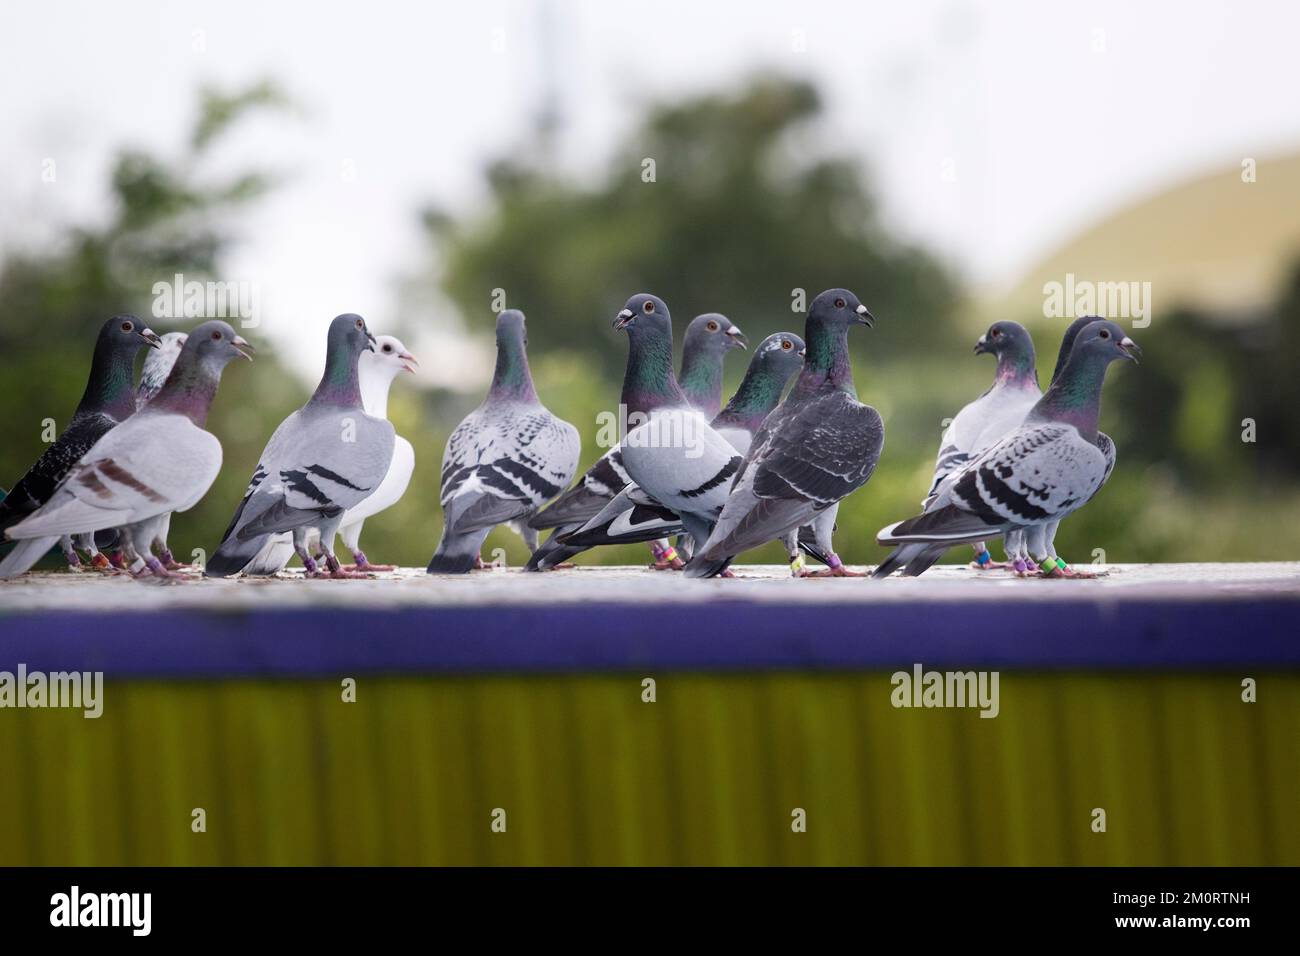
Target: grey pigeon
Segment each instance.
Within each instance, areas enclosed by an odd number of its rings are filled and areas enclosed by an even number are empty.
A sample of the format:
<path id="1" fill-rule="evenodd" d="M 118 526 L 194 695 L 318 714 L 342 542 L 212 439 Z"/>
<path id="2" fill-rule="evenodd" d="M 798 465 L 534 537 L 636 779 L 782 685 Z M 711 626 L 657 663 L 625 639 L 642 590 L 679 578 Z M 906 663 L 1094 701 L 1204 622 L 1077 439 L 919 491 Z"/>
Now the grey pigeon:
<path id="1" fill-rule="evenodd" d="M 629 349 L 620 402 L 631 425 L 639 424 L 655 410 L 672 407 L 689 408 L 689 402 L 678 384 L 672 365 L 672 335 L 671 316 L 665 303 L 656 296 L 644 293 L 631 296 L 613 322 L 614 328 L 628 331 Z M 609 450 L 588 469 L 579 482 L 529 521 L 530 527 L 540 530 L 555 529 L 550 539 L 534 551 L 525 569 L 531 571 L 552 569 L 585 548 L 566 547 L 561 540 L 564 535 L 576 531 L 597 514 L 626 487 L 630 480 L 622 461 L 622 444 Z M 664 553 L 656 548 L 657 559 Z"/>
<path id="2" fill-rule="evenodd" d="M 34 513 L 50 499 L 72 467 L 108 431 L 133 413 L 136 407 L 132 386 L 135 357 L 146 346 L 158 349 L 160 338 L 133 315 L 121 314 L 108 319 L 100 328 L 92 358 L 89 378 L 84 393 L 67 426 L 0 502 L 0 534 Z M 90 553 L 92 565 L 101 569 L 108 568 L 108 561 L 98 552 L 93 535 L 78 533 L 78 544 Z M 70 567 L 79 568 L 81 563 L 69 534 L 61 540 L 62 549 Z"/>
<path id="3" fill-rule="evenodd" d="M 878 543 L 896 548 L 872 575 L 883 578 L 901 566 L 908 577 L 924 573 L 950 546 L 1016 531 L 1025 533 L 1030 553 L 1046 575 L 1060 570 L 1044 551 L 1040 530 L 1084 506 L 1106 479 L 1108 459 L 1097 443 L 1101 391 L 1107 368 L 1116 359 L 1136 360 L 1141 351 L 1116 323 L 1097 320 L 1087 325 L 1075 338 L 1066 365 L 1020 427 L 975 458 L 944 484 L 929 511 L 881 530 Z"/>
<path id="4" fill-rule="evenodd" d="M 654 494 L 658 486 L 654 477 L 638 471 L 638 466 L 628 464 L 629 450 L 625 447 L 622 458 L 630 476 L 638 479 L 580 529 L 564 537 L 566 545 L 587 547 L 655 540 L 683 530 L 683 515 L 665 505 L 665 501 L 680 493 L 691 480 L 687 474 L 699 473 L 700 481 L 692 487 L 704 489 L 686 497 L 685 510 L 695 513 L 693 520 L 711 525 L 731 487 L 729 477 L 718 483 L 711 480 L 719 474 L 735 475 L 730 459 L 747 454 L 754 434 L 780 399 L 785 386 L 803 362 L 804 340 L 791 333 L 774 333 L 759 344 L 739 388 L 726 407 L 709 423 L 711 428 L 732 450 L 712 445 L 716 453 L 712 472 L 705 475 L 710 465 L 703 460 L 704 443 L 699 444 L 700 455 L 686 460 L 681 473 L 668 474 L 664 499 Z"/>
<path id="5" fill-rule="evenodd" d="M 189 509 L 204 496 L 219 472 L 222 458 L 221 443 L 203 427 L 225 366 L 235 356 L 247 358 L 247 345 L 227 323 L 212 320 L 194 329 L 163 389 L 146 407 L 107 432 L 71 467 L 53 495 L 40 509 L 6 531 L 9 536 L 22 542 L 0 565 L 0 577 L 9 577 L 27 570 L 60 535 L 120 527 L 124 553 L 129 562 L 144 561 L 150 572 L 163 578 L 171 575 L 146 549 L 154 521 L 160 515 Z"/>
<path id="6" fill-rule="evenodd" d="M 688 324 L 683 340 L 682 364 L 678 382 L 690 405 L 699 410 L 708 420 L 718 415 L 721 409 L 724 357 L 731 349 L 747 347 L 747 339 L 738 327 L 725 316 L 717 313 L 706 313 L 695 318 Z"/>
<path id="7" fill-rule="evenodd" d="M 371 563 L 360 547 L 360 535 L 366 519 L 393 505 L 404 495 L 413 474 L 415 459 L 413 445 L 400 435 L 395 435 L 393 457 L 387 473 L 377 489 L 360 503 L 346 512 L 339 525 L 339 535 L 353 556 L 354 564 L 344 570 L 363 572 L 395 571 L 395 566 Z M 377 335 L 373 351 L 363 351 L 358 358 L 358 375 L 363 407 L 367 414 L 387 420 L 388 397 L 393 380 L 401 373 L 414 374 L 419 363 L 399 339 L 390 335 Z M 244 570 L 246 575 L 267 576 L 278 574 L 295 555 L 292 533 L 282 533 L 272 537 Z M 319 532 L 313 531 L 308 534 L 308 550 L 318 561 L 322 554 L 319 549 Z"/>
<path id="8" fill-rule="evenodd" d="M 344 570 L 334 553 L 335 536 L 345 513 L 366 499 L 380 485 L 392 461 L 396 433 L 389 421 L 367 414 L 363 406 L 358 373 L 359 353 L 372 349 L 375 341 L 361 316 L 344 313 L 333 320 L 328 331 L 325 372 L 309 402 L 284 420 L 271 437 L 221 543 L 206 565 L 208 576 L 223 577 L 243 572 L 275 534 L 292 532 L 294 547 L 309 575 L 343 578 L 364 574 Z M 307 548 L 308 535 L 317 531 L 327 570 L 321 571 Z"/>
<path id="9" fill-rule="evenodd" d="M 545 503 L 559 494 L 574 477 L 580 453 L 580 437 L 575 427 L 552 414 L 538 399 L 528 365 L 525 315 L 517 310 L 504 310 L 496 319 L 497 355 L 493 381 L 484 402 L 459 424 L 448 440 L 442 461 L 440 501 L 444 512 L 443 536 L 428 566 L 427 573 L 466 573 L 480 563 L 480 548 L 492 528 L 505 523 L 520 534 L 531 551 L 537 549 L 538 532 L 527 523 Z"/>
<path id="10" fill-rule="evenodd" d="M 1033 341 L 1028 331 L 1020 324 L 1009 321 L 994 322 L 977 341 L 973 351 L 978 355 L 990 354 L 996 357 L 994 381 L 990 388 L 959 411 L 943 434 L 932 480 L 923 508 L 928 508 L 936 498 L 943 482 L 973 458 L 1017 428 L 1042 395 L 1038 382 Z M 973 544 L 976 568 L 996 567 L 983 541 Z"/>
<path id="11" fill-rule="evenodd" d="M 805 324 L 806 356 L 803 369 L 786 399 L 770 414 L 757 435 L 710 537 L 685 569 L 689 577 L 707 577 L 721 574 L 737 554 L 772 540 L 781 539 L 811 523 L 821 539 L 818 543 L 829 559 L 829 575 L 850 575 L 834 552 L 830 538 L 834 523 L 822 521 L 828 509 L 870 480 L 884 444 L 883 422 L 876 410 L 857 401 L 847 343 L 848 329 L 855 324 L 872 325 L 870 313 L 850 291 L 832 288 L 814 298 Z"/>

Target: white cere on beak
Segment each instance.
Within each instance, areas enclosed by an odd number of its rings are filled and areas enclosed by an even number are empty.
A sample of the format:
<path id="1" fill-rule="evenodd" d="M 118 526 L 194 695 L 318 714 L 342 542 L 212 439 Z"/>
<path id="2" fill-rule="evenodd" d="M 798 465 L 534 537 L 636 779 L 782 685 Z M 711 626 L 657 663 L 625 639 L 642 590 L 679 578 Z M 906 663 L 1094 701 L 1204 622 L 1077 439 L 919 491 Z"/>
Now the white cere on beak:
<path id="1" fill-rule="evenodd" d="M 861 315 L 866 314 L 868 311 L 866 305 L 861 304 L 857 307 L 856 312 Z"/>

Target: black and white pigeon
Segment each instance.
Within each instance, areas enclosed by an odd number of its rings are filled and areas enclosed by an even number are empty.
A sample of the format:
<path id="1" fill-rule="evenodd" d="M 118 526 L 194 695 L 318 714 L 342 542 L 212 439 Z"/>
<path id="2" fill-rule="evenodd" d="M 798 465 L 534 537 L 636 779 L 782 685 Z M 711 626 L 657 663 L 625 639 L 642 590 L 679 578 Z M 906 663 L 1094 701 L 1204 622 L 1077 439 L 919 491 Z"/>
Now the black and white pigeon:
<path id="1" fill-rule="evenodd" d="M 226 322 L 214 321 L 202 324 L 192 332 L 163 388 L 147 406 L 104 434 L 69 470 L 47 503 L 5 532 L 21 542 L 0 565 L 0 577 L 11 577 L 28 569 L 62 535 L 119 528 L 124 554 L 133 565 L 141 561 L 151 573 L 163 578 L 172 576 L 146 548 L 157 516 L 188 510 L 204 496 L 220 471 L 222 452 L 219 440 L 205 429 L 207 415 L 227 362 L 236 357 L 250 358 L 247 344 Z"/>
<path id="2" fill-rule="evenodd" d="M 630 425 L 641 424 L 654 411 L 668 407 L 690 408 L 674 374 L 671 316 L 665 303 L 656 296 L 643 293 L 630 297 L 614 320 L 614 328 L 628 331 L 629 349 L 620 402 Z M 550 570 L 586 548 L 567 547 L 562 541 L 563 535 L 576 531 L 597 514 L 626 487 L 630 480 L 622 461 L 623 450 L 620 443 L 600 457 L 574 486 L 529 521 L 530 527 L 540 530 L 554 529 L 552 536 L 533 553 L 525 569 L 531 571 Z M 674 559 L 665 552 L 666 542 L 656 542 L 656 549 L 657 566 L 670 567 Z"/>
<path id="3" fill-rule="evenodd" d="M 994 381 L 988 390 L 960 410 L 943 433 L 931 485 L 922 506 L 927 510 L 936 498 L 944 481 L 973 458 L 1017 428 L 1042 395 L 1038 382 L 1035 351 L 1032 338 L 1025 327 L 1013 321 L 1001 321 L 993 323 L 975 343 L 975 355 L 992 354 L 996 359 Z M 984 569 L 1004 566 L 993 562 L 983 541 L 973 544 L 975 568 Z M 1020 561 L 1008 550 L 1009 561 Z"/>
<path id="4" fill-rule="evenodd" d="M 353 556 L 354 564 L 344 569 L 363 572 L 384 572 L 396 570 L 394 565 L 372 564 L 360 545 L 360 536 L 366 519 L 381 512 L 399 501 L 407 489 L 414 470 L 415 458 L 413 446 L 402 435 L 395 435 L 393 457 L 388 472 L 376 490 L 344 514 L 339 526 L 339 536 Z M 378 334 L 373 351 L 362 351 L 358 359 L 358 373 L 363 407 L 368 415 L 388 419 L 388 399 L 392 383 L 399 374 L 414 374 L 419 362 L 397 337 Z M 295 554 L 292 533 L 274 535 L 244 570 L 244 574 L 252 576 L 272 576 L 283 570 Z M 322 555 L 319 549 L 319 533 L 314 531 L 308 534 L 307 549 L 318 561 Z"/>
<path id="5" fill-rule="evenodd" d="M 382 482 L 392 461 L 396 433 L 389 421 L 365 413 L 358 377 L 358 356 L 376 343 L 361 316 L 346 313 L 335 318 L 328 329 L 325 372 L 309 402 L 284 420 L 271 437 L 221 543 L 207 563 L 206 574 L 216 578 L 242 573 L 274 535 L 290 531 L 295 549 L 309 575 L 336 578 L 367 576 L 343 568 L 334 553 L 335 536 L 345 513 L 365 500 Z M 308 535 L 317 531 L 326 566 L 322 571 L 308 549 Z"/>
<path id="6" fill-rule="evenodd" d="M 481 565 L 480 548 L 493 527 L 506 524 L 519 534 L 532 552 L 538 547 L 538 532 L 527 523 L 545 503 L 559 494 L 574 477 L 580 453 L 580 437 L 575 426 L 554 416 L 537 398 L 527 357 L 527 337 L 524 313 L 505 309 L 496 319 L 497 354 L 493 382 L 482 404 L 462 420 L 448 440 L 443 456 L 440 499 L 444 514 L 443 536 L 428 566 L 427 573 L 461 574 Z"/>
<path id="7" fill-rule="evenodd" d="M 1015 531 L 1025 532 L 1030 553 L 1044 573 L 1055 577 L 1060 567 L 1046 555 L 1040 530 L 1084 506 L 1108 476 L 1108 458 L 1099 446 L 1098 422 L 1102 387 L 1108 365 L 1118 359 L 1136 360 L 1141 351 L 1116 323 L 1095 320 L 1077 334 L 1064 368 L 1018 429 L 976 457 L 944 483 L 929 511 L 881 530 L 877 543 L 896 548 L 872 575 L 883 578 L 902 566 L 906 576 L 919 575 L 936 562 L 949 547 Z"/>
<path id="8" fill-rule="evenodd" d="M 722 405 L 723 367 L 726 354 L 733 349 L 747 347 L 748 340 L 738 327 L 725 316 L 717 313 L 707 313 L 694 318 L 686 329 L 683 341 L 682 363 L 678 382 L 690 405 L 697 409 L 709 420 L 718 415 Z"/>
<path id="9" fill-rule="evenodd" d="M 735 483 L 710 537 L 685 569 L 689 577 L 711 577 L 722 573 L 737 554 L 772 540 L 783 539 L 812 523 L 820 548 L 829 559 L 828 571 L 811 574 L 850 575 L 832 548 L 833 513 L 827 521 L 828 509 L 869 481 L 883 448 L 884 432 L 880 414 L 857 400 L 847 343 L 848 329 L 855 324 L 872 325 L 872 316 L 850 291 L 832 288 L 814 298 L 806 321 L 804 366 L 789 395 L 766 419 L 735 479 Z"/>
<path id="10" fill-rule="evenodd" d="M 1094 322 L 1100 320 L 1100 316 L 1086 316 L 1074 320 L 1064 333 L 1051 381 L 1055 382 L 1064 368 L 1076 337 L 1082 329 Z M 1077 570 L 1058 556 L 1054 546 L 1054 540 L 1060 521 L 1056 520 L 1040 529 L 1043 535 L 1042 550 L 1056 562 L 1061 576 L 1070 577 L 1094 577 L 1092 573 Z M 1097 437 L 1097 446 L 1106 459 L 1106 466 L 1102 481 L 1103 487 L 1113 471 L 1116 461 L 1116 447 L 1109 435 L 1099 431 Z"/>
<path id="11" fill-rule="evenodd" d="M 102 325 L 97 338 L 85 391 L 66 428 L 18 481 L 0 503 L 0 534 L 34 513 L 49 500 L 70 470 L 93 445 L 111 429 L 132 414 L 136 408 L 133 384 L 135 359 L 141 348 L 158 348 L 161 340 L 134 315 L 120 314 L 109 319 Z M 110 562 L 98 551 L 92 534 L 85 533 L 87 529 L 77 529 L 77 543 L 89 553 L 93 567 L 108 570 Z M 81 565 L 70 534 L 61 537 L 61 548 L 70 567 L 78 570 Z"/>
<path id="12" fill-rule="evenodd" d="M 708 426 L 726 445 L 702 438 L 697 447 L 699 454 L 687 457 L 678 470 L 666 453 L 657 471 L 652 453 L 635 454 L 625 446 L 623 461 L 634 482 L 583 527 L 565 537 L 565 544 L 584 547 L 651 541 L 682 531 L 684 517 L 695 523 L 698 531 L 707 533 L 728 493 L 735 470 L 731 460 L 743 458 L 763 421 L 780 400 L 783 391 L 791 376 L 802 366 L 804 345 L 800 336 L 785 332 L 770 335 L 758 346 L 737 392 Z M 680 510 L 669 506 L 670 500 L 683 499 Z M 705 459 L 706 448 L 713 453 L 712 461 Z M 691 490 L 692 475 L 700 479 Z M 692 430 L 704 431 L 700 425 L 693 423 Z M 634 433 L 630 433 L 626 445 L 632 442 Z M 726 474 L 722 481 L 715 480 L 719 474 Z"/>

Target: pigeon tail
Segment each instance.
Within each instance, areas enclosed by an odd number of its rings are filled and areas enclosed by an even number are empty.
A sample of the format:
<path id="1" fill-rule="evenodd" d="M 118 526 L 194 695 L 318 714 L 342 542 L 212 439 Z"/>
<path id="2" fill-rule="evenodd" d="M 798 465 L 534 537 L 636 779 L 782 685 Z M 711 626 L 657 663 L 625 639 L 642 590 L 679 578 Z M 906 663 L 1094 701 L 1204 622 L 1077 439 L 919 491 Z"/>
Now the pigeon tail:
<path id="1" fill-rule="evenodd" d="M 491 528 L 486 528 L 465 534 L 450 534 L 445 531 L 437 549 L 425 571 L 430 574 L 465 574 L 473 569 L 479 556 L 481 547 Z"/>
<path id="2" fill-rule="evenodd" d="M 582 552 L 586 548 L 578 548 L 568 547 L 558 539 L 566 533 L 577 530 L 577 526 L 570 525 L 566 527 L 559 527 L 531 556 L 523 570 L 532 572 L 549 570 L 566 560 Z"/>
<path id="3" fill-rule="evenodd" d="M 731 564 L 733 557 L 729 556 L 721 559 L 709 560 L 698 554 L 688 562 L 684 569 L 684 576 L 690 578 L 709 578 L 718 576 Z"/>
<path id="4" fill-rule="evenodd" d="M 11 578 L 26 572 L 50 550 L 59 540 L 59 536 L 46 536 L 22 540 L 13 549 L 0 563 L 0 579 Z"/>

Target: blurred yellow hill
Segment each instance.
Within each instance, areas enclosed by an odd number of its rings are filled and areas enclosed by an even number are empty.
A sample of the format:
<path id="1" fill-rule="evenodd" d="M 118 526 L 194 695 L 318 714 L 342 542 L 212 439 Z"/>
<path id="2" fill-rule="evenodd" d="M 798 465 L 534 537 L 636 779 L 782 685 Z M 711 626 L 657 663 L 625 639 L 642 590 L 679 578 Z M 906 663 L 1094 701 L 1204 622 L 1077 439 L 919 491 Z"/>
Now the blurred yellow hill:
<path id="1" fill-rule="evenodd" d="M 1244 182 L 1242 165 L 1229 165 L 1130 205 L 1102 219 L 1029 268 L 1015 283 L 979 296 L 977 307 L 985 320 L 1042 316 L 1045 282 L 1064 283 L 1069 273 L 1079 282 L 1150 282 L 1155 314 L 1190 304 L 1227 317 L 1251 312 L 1274 301 L 1288 265 L 1300 256 L 1300 154 L 1257 161 L 1254 182 Z"/>

